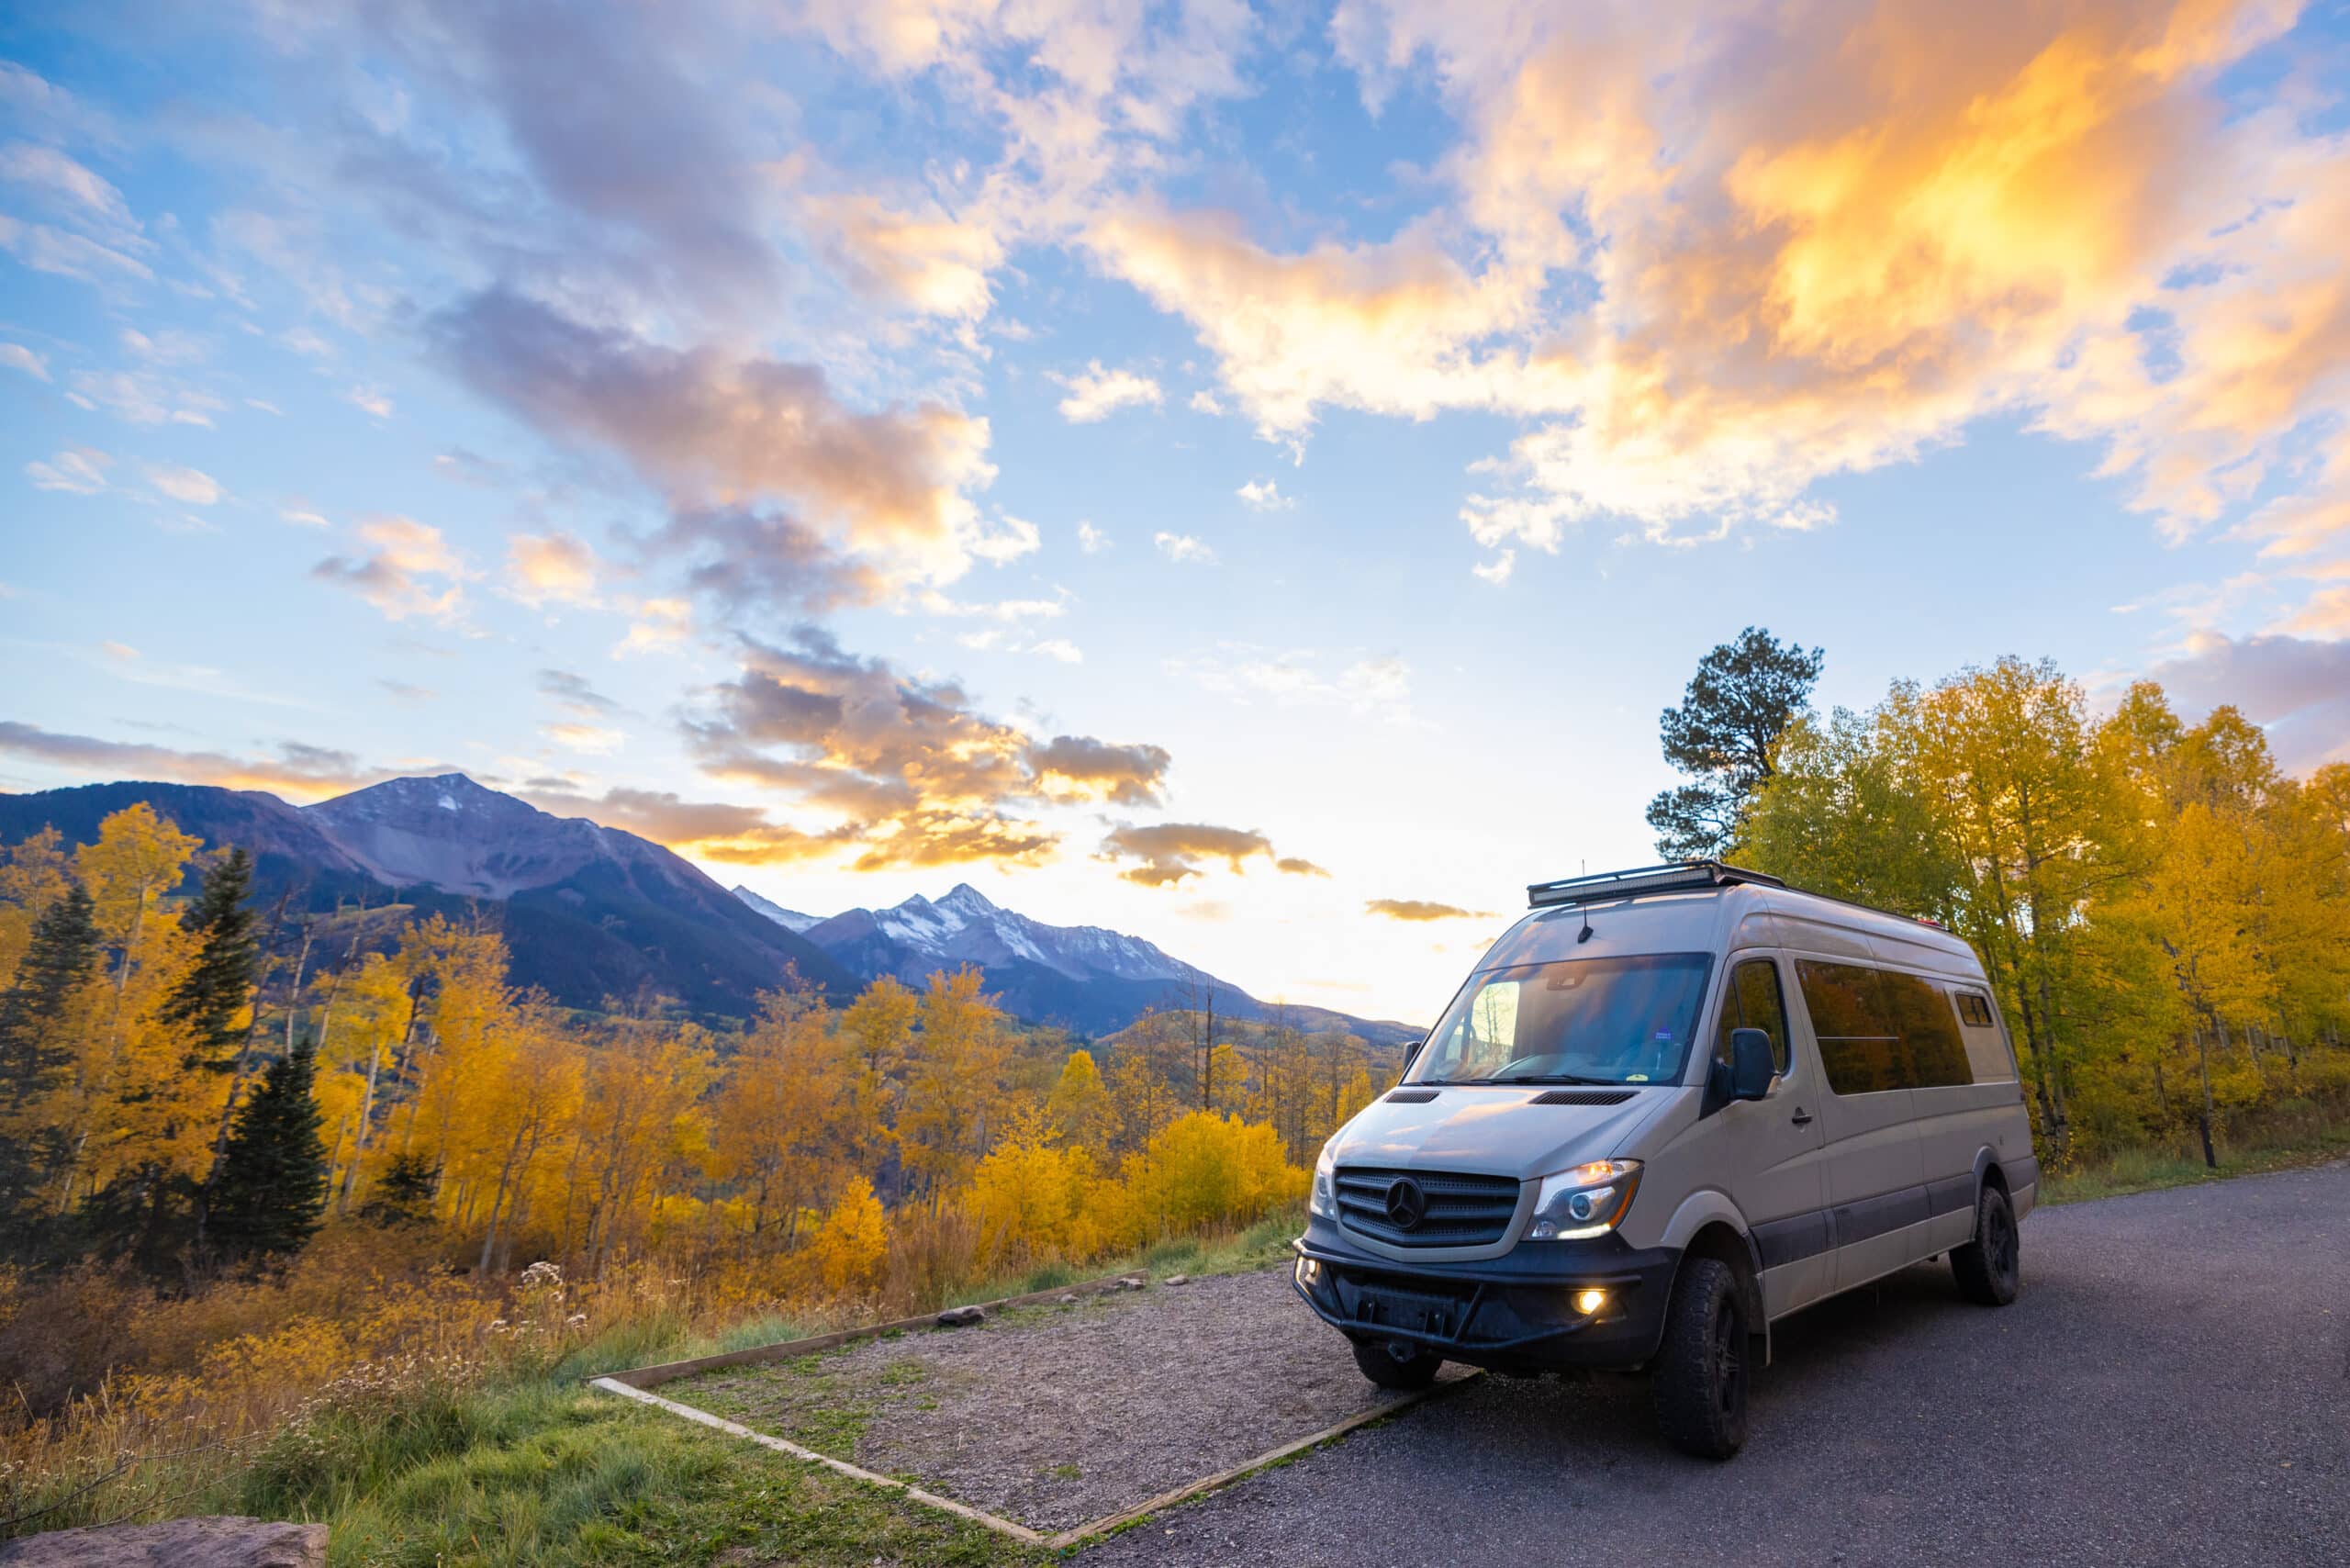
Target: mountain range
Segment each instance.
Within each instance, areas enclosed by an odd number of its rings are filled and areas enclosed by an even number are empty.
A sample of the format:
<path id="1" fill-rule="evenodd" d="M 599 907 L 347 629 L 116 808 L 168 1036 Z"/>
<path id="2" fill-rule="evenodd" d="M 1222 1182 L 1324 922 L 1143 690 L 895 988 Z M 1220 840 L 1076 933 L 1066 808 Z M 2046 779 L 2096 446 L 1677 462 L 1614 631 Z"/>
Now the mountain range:
<path id="1" fill-rule="evenodd" d="M 1095 926 L 1052 926 L 997 905 L 966 883 L 934 902 L 918 896 L 886 910 L 854 909 L 825 918 L 789 910 L 742 886 L 730 892 L 676 853 L 630 833 L 551 813 L 453 773 L 391 780 L 304 808 L 261 791 L 155 782 L 110 783 L 0 797 L 0 843 L 13 843 L 52 826 L 73 845 L 94 841 L 104 818 L 141 801 L 210 846 L 242 846 L 256 858 L 255 891 L 265 907 L 285 897 L 292 913 L 404 904 L 417 915 L 495 916 L 508 942 L 514 981 L 585 1010 L 650 986 L 700 1014 L 743 1017 L 791 971 L 840 1000 L 883 973 L 919 988 L 934 970 L 974 964 L 1013 1015 L 1092 1036 L 1121 1029 L 1147 1008 L 1196 1005 L 1208 995 L 1226 1016 L 1260 1019 L 1272 1011 L 1244 991 L 1139 938 Z M 1381 1046 L 1417 1036 L 1414 1028 L 1296 1006 L 1288 1012 L 1304 1029 L 1344 1028 Z"/>
<path id="2" fill-rule="evenodd" d="M 1123 1028 L 1147 1007 L 1197 1007 L 1212 996 L 1215 1009 L 1227 1016 L 1261 1020 L 1273 1010 L 1235 985 L 1175 958 L 1147 940 L 1101 927 L 1051 925 L 998 905 L 968 884 L 959 884 L 936 902 L 919 895 L 885 910 L 856 908 L 820 920 L 778 906 L 744 886 L 733 890 L 751 907 L 794 930 L 864 980 L 887 974 L 919 988 L 932 972 L 973 964 L 985 971 L 985 988 L 1016 1016 L 1062 1025 L 1080 1034 L 1104 1034 Z M 1304 1029 L 1342 1027 L 1381 1046 L 1419 1036 L 1420 1030 L 1309 1007 L 1290 1006 L 1287 1013 Z"/>
<path id="3" fill-rule="evenodd" d="M 255 892 L 265 908 L 285 895 L 290 913 L 396 903 L 459 920 L 493 913 L 508 943 L 515 983 L 543 988 L 560 1003 L 589 1010 L 648 986 L 702 1014 L 745 1016 L 792 965 L 803 979 L 839 997 L 854 991 L 857 981 L 820 949 L 748 907 L 680 857 L 639 836 L 581 819 L 558 817 L 456 774 L 395 779 L 304 808 L 264 792 L 154 782 L 113 783 L 0 797 L 0 842 L 13 843 L 52 825 L 72 844 L 94 841 L 105 817 L 141 801 L 210 846 L 242 846 L 256 858 Z"/>

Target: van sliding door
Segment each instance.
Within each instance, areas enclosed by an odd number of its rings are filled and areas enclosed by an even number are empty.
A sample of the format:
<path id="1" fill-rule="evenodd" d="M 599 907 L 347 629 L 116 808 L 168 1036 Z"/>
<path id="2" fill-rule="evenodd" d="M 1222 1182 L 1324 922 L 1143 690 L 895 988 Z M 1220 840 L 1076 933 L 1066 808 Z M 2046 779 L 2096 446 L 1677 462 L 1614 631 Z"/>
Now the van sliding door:
<path id="1" fill-rule="evenodd" d="M 1927 1208 L 1921 1150 L 1915 1123 L 1912 1067 L 1878 970 L 1872 966 L 1805 958 L 1796 960 L 1799 992 L 1828 1083 L 1820 1106 L 1826 1139 L 1824 1156 L 1835 1260 L 1834 1289 L 1846 1289 L 1906 1265 L 1922 1255 Z"/>

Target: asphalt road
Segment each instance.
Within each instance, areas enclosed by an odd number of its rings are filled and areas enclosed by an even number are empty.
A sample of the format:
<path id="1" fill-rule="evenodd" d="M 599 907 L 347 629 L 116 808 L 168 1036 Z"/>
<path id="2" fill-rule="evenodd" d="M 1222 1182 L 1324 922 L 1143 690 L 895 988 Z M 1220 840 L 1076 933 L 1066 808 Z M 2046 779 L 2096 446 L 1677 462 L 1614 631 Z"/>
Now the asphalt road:
<path id="1" fill-rule="evenodd" d="M 1923 1265 L 1780 1324 L 1772 1367 L 1756 1377 L 1747 1449 L 1724 1465 L 1681 1457 L 1654 1433 L 1646 1384 L 1490 1379 L 1146 1524 L 1085 1554 L 1084 1568 L 1132 1563 L 1386 1564 L 1965 1563 L 2350 1565 L 2350 1163 L 2040 1211 L 2023 1226 L 2024 1294 L 2004 1310 L 1962 1304 L 1942 1264 Z"/>

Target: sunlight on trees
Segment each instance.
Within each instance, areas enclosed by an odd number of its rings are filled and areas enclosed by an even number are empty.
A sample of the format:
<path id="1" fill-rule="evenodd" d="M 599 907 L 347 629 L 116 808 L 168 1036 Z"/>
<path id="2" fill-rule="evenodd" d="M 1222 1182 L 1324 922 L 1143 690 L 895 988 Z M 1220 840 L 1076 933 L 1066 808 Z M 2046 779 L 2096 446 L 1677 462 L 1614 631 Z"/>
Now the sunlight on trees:
<path id="1" fill-rule="evenodd" d="M 2022 1056 L 2043 1157 L 2058 1163 L 2190 1134 L 2214 1163 L 2213 1139 L 2232 1116 L 2335 1103 L 2350 1087 L 2350 1057 L 2341 1039 L 2350 1014 L 2350 768 L 2334 763 L 2302 782 L 2280 774 L 2258 729 L 2227 706 L 2190 729 L 2153 683 L 2134 685 L 2109 715 L 2095 717 L 2082 689 L 2051 666 L 2008 659 L 1926 686 L 1897 682 L 1874 710 L 1797 720 L 1779 743 L 1774 774 L 1758 790 L 1736 854 L 1803 887 L 1942 921 L 1981 952 Z"/>
<path id="2" fill-rule="evenodd" d="M 492 926 L 354 909 L 262 924 L 250 907 L 249 861 L 214 854 L 141 805 L 107 819 L 95 843 L 68 856 L 51 833 L 0 853 L 0 1103 L 2 1260 L 45 1267 L 93 1249 L 131 1259 L 159 1280 L 213 1275 L 297 1251 L 310 1235 L 414 1233 L 451 1265 L 490 1279 L 543 1258 L 590 1279 L 640 1259 L 695 1272 L 724 1268 L 768 1291 L 855 1297 L 917 1280 L 933 1292 L 991 1270 L 1088 1260 L 1175 1234 L 1248 1222 L 1297 1197 L 1318 1143 L 1373 1094 L 1373 1059 L 1354 1036 L 1180 1007 L 1147 1014 L 1122 1034 L 1089 1042 L 1006 1018 L 972 969 L 932 975 L 919 992 L 886 977 L 840 1008 L 788 976 L 746 1025 L 714 1028 L 649 994 L 573 1014 L 509 984 L 505 943 Z"/>

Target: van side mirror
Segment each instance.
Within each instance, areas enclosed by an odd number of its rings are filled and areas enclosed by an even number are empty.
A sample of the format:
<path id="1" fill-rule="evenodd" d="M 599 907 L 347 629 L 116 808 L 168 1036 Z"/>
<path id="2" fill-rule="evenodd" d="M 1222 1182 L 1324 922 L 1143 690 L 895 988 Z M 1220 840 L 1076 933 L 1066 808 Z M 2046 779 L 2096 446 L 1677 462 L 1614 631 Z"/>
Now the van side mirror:
<path id="1" fill-rule="evenodd" d="M 1730 1038 L 1731 1058 L 1729 1094 L 1732 1100 L 1759 1101 L 1766 1096 L 1776 1071 L 1770 1035 L 1759 1028 L 1742 1027 L 1732 1030 Z"/>
<path id="2" fill-rule="evenodd" d="M 1403 1058 L 1402 1067 L 1399 1072 L 1399 1078 L 1408 1075 L 1418 1055 L 1427 1043 L 1424 1037 L 1405 1043 L 1403 1048 Z"/>

